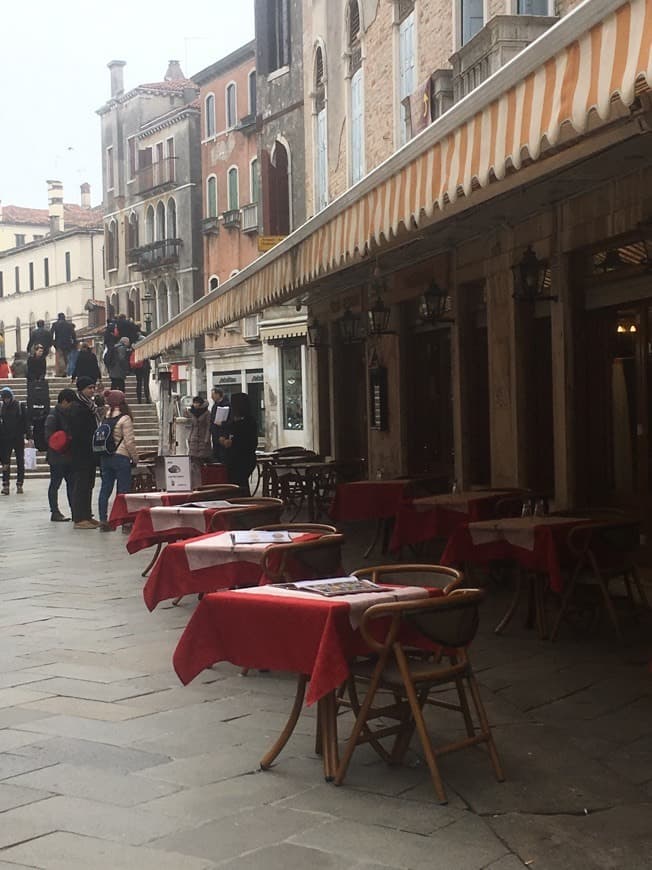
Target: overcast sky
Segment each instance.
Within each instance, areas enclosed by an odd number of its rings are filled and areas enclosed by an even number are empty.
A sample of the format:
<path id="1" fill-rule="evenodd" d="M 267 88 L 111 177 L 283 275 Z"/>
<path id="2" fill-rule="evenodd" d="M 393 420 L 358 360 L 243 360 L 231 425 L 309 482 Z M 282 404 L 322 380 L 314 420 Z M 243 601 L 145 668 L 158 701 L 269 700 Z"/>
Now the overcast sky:
<path id="1" fill-rule="evenodd" d="M 100 121 L 96 111 L 110 96 L 110 75 L 106 65 L 111 59 L 125 60 L 125 90 L 142 83 L 163 80 L 169 59 L 178 59 L 186 76 L 190 76 L 254 38 L 253 0 L 159 0 L 153 5 L 134 0 L 112 0 L 108 4 L 95 0 L 1 0 L 2 45 L 0 53 L 0 201 L 5 204 L 47 208 L 47 178 L 62 179 L 66 202 L 79 202 L 79 185 L 86 180 L 91 184 L 93 206 L 101 203 L 100 144 Z"/>

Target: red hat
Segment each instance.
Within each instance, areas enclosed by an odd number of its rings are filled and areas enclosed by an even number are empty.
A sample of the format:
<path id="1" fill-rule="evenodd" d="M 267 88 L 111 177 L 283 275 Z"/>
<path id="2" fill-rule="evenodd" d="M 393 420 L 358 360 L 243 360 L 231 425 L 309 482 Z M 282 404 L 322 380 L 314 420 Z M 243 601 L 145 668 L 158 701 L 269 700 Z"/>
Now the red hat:
<path id="1" fill-rule="evenodd" d="M 71 436 L 63 430 L 57 430 L 48 438 L 48 447 L 55 452 L 60 453 L 65 453 L 71 445 Z"/>

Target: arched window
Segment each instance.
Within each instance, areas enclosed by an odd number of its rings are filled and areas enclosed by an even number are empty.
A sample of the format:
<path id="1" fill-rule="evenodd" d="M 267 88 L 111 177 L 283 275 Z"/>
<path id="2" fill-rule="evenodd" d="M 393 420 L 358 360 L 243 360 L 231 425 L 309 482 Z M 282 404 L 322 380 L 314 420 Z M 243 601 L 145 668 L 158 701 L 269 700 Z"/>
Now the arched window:
<path id="1" fill-rule="evenodd" d="M 259 200 L 259 179 L 258 160 L 257 158 L 253 158 L 250 163 L 250 203 L 257 203 Z"/>
<path id="2" fill-rule="evenodd" d="M 269 228 L 270 235 L 285 236 L 290 233 L 290 181 L 289 154 L 283 143 L 276 140 L 270 159 L 269 180 L 269 199 L 270 203 Z"/>
<path id="3" fill-rule="evenodd" d="M 215 134 L 215 98 L 213 94 L 209 94 L 205 100 L 205 128 L 206 138 L 212 138 Z"/>
<path id="4" fill-rule="evenodd" d="M 325 84 L 324 59 L 322 47 L 319 46 L 315 54 L 314 85 L 314 114 L 315 118 L 314 141 L 315 204 L 315 211 L 321 211 L 328 203 L 327 137 L 326 91 Z"/>
<path id="5" fill-rule="evenodd" d="M 162 325 L 166 323 L 169 320 L 167 287 L 165 282 L 161 281 L 158 286 L 157 295 L 157 311 L 158 323 Z"/>
<path id="6" fill-rule="evenodd" d="M 156 241 L 164 240 L 166 237 L 166 231 L 165 208 L 163 202 L 159 202 L 156 211 Z"/>
<path id="7" fill-rule="evenodd" d="M 170 319 L 180 313 L 180 294 L 178 282 L 173 280 L 170 287 L 169 296 L 169 313 Z"/>
<path id="8" fill-rule="evenodd" d="M 255 115 L 257 110 L 257 89 L 256 70 L 252 70 L 248 76 L 248 115 Z"/>
<path id="9" fill-rule="evenodd" d="M 155 237 L 155 216 L 153 207 L 150 205 L 147 210 L 146 217 L 146 240 L 149 245 L 154 241 Z"/>
<path id="10" fill-rule="evenodd" d="M 216 290 L 219 286 L 219 280 L 218 276 L 213 275 L 210 279 L 209 284 L 209 291 Z"/>
<path id="11" fill-rule="evenodd" d="M 127 224 L 127 251 L 128 253 L 137 248 L 139 243 L 138 235 L 138 218 L 135 212 L 132 212 L 129 216 Z"/>
<path id="12" fill-rule="evenodd" d="M 239 207 L 239 186 L 238 171 L 237 167 L 231 167 L 228 172 L 228 211 L 236 211 Z"/>
<path id="13" fill-rule="evenodd" d="M 109 304 L 108 319 L 115 318 L 119 313 L 119 297 L 117 293 L 112 293 L 110 299 Z"/>
<path id="14" fill-rule="evenodd" d="M 118 230 L 116 221 L 112 219 L 108 224 L 106 228 L 105 248 L 106 252 L 106 266 L 107 270 L 118 269 L 118 241 L 117 234 Z"/>
<path id="15" fill-rule="evenodd" d="M 217 217 L 218 213 L 217 186 L 217 180 L 215 176 L 211 176 L 207 179 L 206 198 L 206 217 Z"/>
<path id="16" fill-rule="evenodd" d="M 232 270 L 229 276 L 229 278 L 233 278 L 234 277 L 238 274 L 240 270 L 239 269 L 235 269 L 233 270 Z"/>
<path id="17" fill-rule="evenodd" d="M 148 303 L 143 302 L 143 307 L 146 319 L 147 318 L 148 310 L 151 315 L 151 328 L 156 329 L 159 323 L 158 318 L 157 293 L 156 288 L 152 283 L 146 286 L 145 295 L 148 295 L 152 301 Z"/>
<path id="18" fill-rule="evenodd" d="M 350 159 L 350 180 L 353 185 L 364 176 L 364 101 L 360 13 L 358 0 L 349 0 L 347 7 L 348 64 L 350 108 L 350 133 L 349 137 Z"/>
<path id="19" fill-rule="evenodd" d="M 226 125 L 227 129 L 233 128 L 237 123 L 237 109 L 236 86 L 234 82 L 227 84 L 225 97 L 226 113 Z"/>
<path id="20" fill-rule="evenodd" d="M 176 202 L 174 198 L 169 198 L 167 205 L 167 238 L 172 239 L 177 239 L 177 221 Z"/>

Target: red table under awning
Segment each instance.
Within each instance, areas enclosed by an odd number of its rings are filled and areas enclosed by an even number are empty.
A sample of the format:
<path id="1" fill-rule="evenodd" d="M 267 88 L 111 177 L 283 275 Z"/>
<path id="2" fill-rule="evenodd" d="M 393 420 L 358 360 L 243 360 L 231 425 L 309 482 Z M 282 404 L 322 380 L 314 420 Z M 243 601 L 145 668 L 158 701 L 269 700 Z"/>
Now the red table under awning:
<path id="1" fill-rule="evenodd" d="M 207 667 L 224 660 L 243 668 L 262 668 L 311 676 L 305 702 L 311 704 L 333 691 L 347 678 L 351 658 L 369 652 L 358 630 L 351 623 L 349 602 L 320 596 L 294 597 L 268 593 L 261 587 L 252 595 L 250 590 L 217 592 L 204 597 L 191 618 L 174 652 L 173 663 L 180 680 L 186 685 Z M 441 590 L 428 590 L 428 594 L 441 594 Z"/>
<path id="2" fill-rule="evenodd" d="M 412 481 L 405 479 L 400 480 L 358 481 L 338 485 L 330 512 L 331 518 L 336 521 L 356 521 L 386 519 L 394 517 L 405 497 L 405 491 Z"/>
<path id="3" fill-rule="evenodd" d="M 513 560 L 526 570 L 548 575 L 551 589 L 559 594 L 563 588 L 562 569 L 573 565 L 573 558 L 566 543 L 570 529 L 590 521 L 582 518 L 532 517 L 489 521 L 459 526 L 451 535 L 442 556 L 442 565 L 461 565 L 466 562 L 487 565 L 492 561 Z M 502 536 L 491 534 L 492 527 L 498 530 L 503 529 Z M 484 542 L 478 540 L 478 536 L 495 539 Z"/>
<path id="4" fill-rule="evenodd" d="M 214 519 L 221 511 L 237 508 L 237 504 L 229 502 L 212 508 L 196 508 L 179 506 L 147 508 L 140 509 L 134 519 L 133 526 L 126 544 L 127 551 L 132 554 L 150 547 L 189 539 L 225 529 L 218 519 Z"/>
<path id="5" fill-rule="evenodd" d="M 167 506 L 174 506 L 192 502 L 209 500 L 209 493 L 205 491 L 172 492 L 160 492 L 129 493 L 116 495 L 113 504 L 109 520 L 110 525 L 115 528 L 126 523 L 134 522 L 136 515 L 141 508 Z"/>

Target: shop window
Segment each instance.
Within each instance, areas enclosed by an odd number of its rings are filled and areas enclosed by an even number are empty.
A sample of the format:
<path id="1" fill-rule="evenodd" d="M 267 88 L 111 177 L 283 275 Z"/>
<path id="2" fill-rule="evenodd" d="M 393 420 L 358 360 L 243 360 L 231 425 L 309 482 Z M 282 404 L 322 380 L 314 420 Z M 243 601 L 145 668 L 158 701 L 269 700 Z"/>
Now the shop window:
<path id="1" fill-rule="evenodd" d="M 301 345 L 281 347 L 282 386 L 283 398 L 283 427 L 287 430 L 300 430 L 304 429 L 303 418 L 302 373 Z"/>

